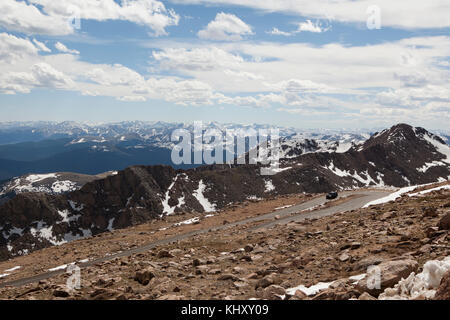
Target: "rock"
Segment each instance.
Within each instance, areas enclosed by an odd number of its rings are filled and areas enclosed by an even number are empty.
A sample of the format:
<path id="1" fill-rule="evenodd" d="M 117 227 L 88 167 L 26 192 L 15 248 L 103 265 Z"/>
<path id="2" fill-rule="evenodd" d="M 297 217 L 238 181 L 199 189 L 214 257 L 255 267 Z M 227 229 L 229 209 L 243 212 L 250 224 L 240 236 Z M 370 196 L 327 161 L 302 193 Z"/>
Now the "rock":
<path id="1" fill-rule="evenodd" d="M 112 299 L 118 295 L 119 295 L 119 292 L 111 289 L 100 288 L 96 288 L 89 296 L 95 300 L 107 300 Z"/>
<path id="2" fill-rule="evenodd" d="M 177 249 L 173 249 L 168 252 L 173 256 L 179 255 L 183 253 L 183 250 L 179 249 L 175 248 Z"/>
<path id="3" fill-rule="evenodd" d="M 261 279 L 256 283 L 255 288 L 256 289 L 261 288 L 265 288 L 275 283 L 274 279 L 272 275 L 269 275 Z"/>
<path id="4" fill-rule="evenodd" d="M 256 279 L 258 278 L 258 274 L 256 273 L 251 273 L 245 278 L 250 279 Z"/>
<path id="5" fill-rule="evenodd" d="M 234 287 L 237 289 L 239 289 L 244 288 L 249 286 L 249 283 L 248 283 L 244 281 L 237 281 L 233 282 Z"/>
<path id="6" fill-rule="evenodd" d="M 342 262 L 345 262 L 349 260 L 350 258 L 350 257 L 347 253 L 343 253 L 339 256 L 339 260 Z"/>
<path id="7" fill-rule="evenodd" d="M 358 300 L 377 300 L 377 299 L 369 294 L 370 293 L 365 292 L 363 293 L 359 296 Z"/>
<path id="8" fill-rule="evenodd" d="M 299 300 L 303 300 L 307 298 L 307 296 L 304 292 L 300 290 L 296 290 L 293 297 L 294 297 Z"/>
<path id="9" fill-rule="evenodd" d="M 436 292 L 434 299 L 437 300 L 450 300 L 450 271 L 447 271 L 444 275 Z"/>
<path id="10" fill-rule="evenodd" d="M 214 275 L 219 274 L 223 271 L 222 270 L 218 268 L 214 268 L 216 269 L 212 269 L 208 271 L 208 274 Z"/>
<path id="11" fill-rule="evenodd" d="M 364 270 L 364 271 L 370 266 L 379 265 L 383 260 L 382 258 L 375 256 L 369 256 L 362 259 L 356 263 L 356 270 Z"/>
<path id="12" fill-rule="evenodd" d="M 57 287 L 53 292 L 53 296 L 56 297 L 65 298 L 70 296 L 70 293 L 65 289 L 61 287 Z"/>
<path id="13" fill-rule="evenodd" d="M 192 263 L 193 266 L 196 267 L 201 265 L 203 263 L 198 259 L 194 259 Z"/>
<path id="14" fill-rule="evenodd" d="M 352 244 L 351 242 L 350 249 L 354 250 L 359 248 L 361 247 L 361 243 L 357 242 L 353 242 Z"/>
<path id="15" fill-rule="evenodd" d="M 302 268 L 306 266 L 309 263 L 314 260 L 314 257 L 312 253 L 307 253 L 295 258 L 292 262 L 292 266 L 298 268 Z"/>
<path id="16" fill-rule="evenodd" d="M 450 212 L 449 212 L 441 218 L 438 224 L 439 231 L 440 230 L 450 230 Z"/>
<path id="17" fill-rule="evenodd" d="M 217 280 L 222 281 L 230 280 L 234 281 L 238 281 L 239 279 L 239 278 L 231 274 L 224 274 L 220 276 L 217 279 Z"/>
<path id="18" fill-rule="evenodd" d="M 367 292 L 372 295 L 377 297 L 381 293 L 387 288 L 391 288 L 401 280 L 401 278 L 407 278 L 412 272 L 416 272 L 418 268 L 418 264 L 417 261 L 410 259 L 405 259 L 401 260 L 396 260 L 383 262 L 369 270 L 368 271 L 368 275 L 364 278 L 358 281 L 356 285 L 357 290 L 362 293 Z"/>
<path id="19" fill-rule="evenodd" d="M 158 258 L 173 258 L 173 256 L 169 251 L 165 250 L 162 250 L 158 252 L 157 257 Z"/>
<path id="20" fill-rule="evenodd" d="M 422 215 L 425 217 L 437 217 L 438 215 L 437 209 L 434 207 L 426 207 L 422 208 Z"/>
<path id="21" fill-rule="evenodd" d="M 263 298 L 267 300 L 283 300 L 284 296 L 286 296 L 286 292 L 284 288 L 280 286 L 276 285 L 271 285 L 267 287 L 266 287 L 263 292 Z"/>
<path id="22" fill-rule="evenodd" d="M 148 267 L 148 268 L 136 272 L 134 279 L 136 281 L 143 285 L 147 285 L 150 281 L 152 279 L 156 276 L 154 274 L 154 270 L 152 267 Z"/>
<path id="23" fill-rule="evenodd" d="M 244 248 L 245 252 L 250 252 L 254 250 L 252 249 L 254 249 L 252 245 L 246 245 Z"/>

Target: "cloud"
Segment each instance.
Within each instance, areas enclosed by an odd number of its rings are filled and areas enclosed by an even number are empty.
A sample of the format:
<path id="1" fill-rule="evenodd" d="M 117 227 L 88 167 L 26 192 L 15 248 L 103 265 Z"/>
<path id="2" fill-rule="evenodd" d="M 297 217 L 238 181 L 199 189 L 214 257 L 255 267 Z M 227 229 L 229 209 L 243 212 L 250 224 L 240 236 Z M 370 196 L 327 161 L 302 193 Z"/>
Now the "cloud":
<path id="1" fill-rule="evenodd" d="M 367 8 L 375 3 L 371 0 L 361 0 L 357 1 L 351 0 L 317 0 L 313 1 L 307 0 L 298 0 L 294 1 L 290 0 L 264 1 L 258 0 L 171 0 L 172 2 L 185 4 L 228 5 L 234 5 L 252 8 L 269 12 L 281 12 L 291 15 L 295 15 L 320 19 L 330 19 L 341 22 L 348 23 L 366 23 L 369 15 L 366 12 Z M 429 28 L 443 28 L 450 27 L 450 19 L 448 19 L 449 4 L 447 0 L 435 0 L 431 1 L 415 0 L 403 1 L 381 0 L 377 0 L 375 4 L 379 6 L 381 10 L 381 14 L 382 26 L 406 29 Z"/>
<path id="2" fill-rule="evenodd" d="M 44 43 L 39 41 L 35 39 L 33 39 L 33 42 L 37 48 L 41 51 L 45 52 L 50 53 L 51 51 Z"/>
<path id="3" fill-rule="evenodd" d="M 223 67 L 232 68 L 238 68 L 244 61 L 243 57 L 228 52 L 215 46 L 210 47 L 204 47 L 191 49 L 181 48 L 167 48 L 160 51 L 156 51 L 152 53 L 153 58 L 159 63 L 160 68 L 172 70 L 201 71 L 209 71 L 219 69 Z"/>
<path id="4" fill-rule="evenodd" d="M 75 50 L 69 49 L 63 44 L 60 42 L 58 42 L 55 44 L 55 48 L 59 51 L 65 53 L 74 54 L 79 55 L 80 53 L 79 51 Z"/>
<path id="5" fill-rule="evenodd" d="M 150 28 L 155 36 L 166 35 L 167 33 L 165 29 L 170 26 L 178 25 L 179 21 L 179 15 L 172 10 L 168 10 L 161 1 L 153 0 L 122 0 L 120 4 L 112 0 L 61 0 L 57 1 L 51 0 L 28 0 L 28 2 L 12 0 L 2 0 L 0 3 L 0 26 L 12 31 L 22 32 L 28 34 L 62 35 L 66 35 L 74 33 L 74 27 L 71 22 L 75 19 L 87 19 L 99 21 L 114 20 L 120 20 L 127 21 L 148 27 Z"/>
<path id="6" fill-rule="evenodd" d="M 298 28 L 296 32 L 296 33 L 301 32 L 306 32 L 321 33 L 327 31 L 328 29 L 321 26 L 319 22 L 314 23 L 310 20 L 306 20 L 306 22 L 302 22 L 298 24 Z"/>
<path id="7" fill-rule="evenodd" d="M 145 102 L 146 100 L 146 98 L 142 96 L 123 96 L 118 98 L 119 101 L 130 102 Z"/>
<path id="8" fill-rule="evenodd" d="M 8 0 L 2 0 L 0 3 L 0 25 L 8 30 L 22 32 L 28 34 L 64 35 L 73 33 L 72 27 L 70 26 L 66 17 L 59 15 L 48 15 L 44 14 L 35 6 L 22 1 Z"/>
<path id="9" fill-rule="evenodd" d="M 242 36 L 247 35 L 253 34 L 251 26 L 247 24 L 235 15 L 221 12 L 217 14 L 216 18 L 208 24 L 206 28 L 198 32 L 198 37 L 202 39 L 210 40 L 225 41 L 237 41 L 242 40 Z"/>
<path id="10" fill-rule="evenodd" d="M 275 27 L 270 31 L 265 32 L 268 34 L 275 35 L 287 36 L 291 36 L 293 34 L 290 32 L 286 32 L 282 31 Z"/>
<path id="11" fill-rule="evenodd" d="M 7 63 L 15 63 L 17 60 L 22 59 L 28 56 L 35 55 L 37 54 L 38 50 L 29 40 L 21 38 L 5 33 L 0 33 L 0 61 Z"/>
<path id="12" fill-rule="evenodd" d="M 4 75 L 0 78 L 0 90 L 7 94 L 22 93 L 29 93 L 32 88 L 40 87 L 44 88 L 67 89 L 73 88 L 75 84 L 68 76 L 52 67 L 52 66 L 46 63 L 39 63 L 32 66 L 30 72 L 11 72 Z"/>

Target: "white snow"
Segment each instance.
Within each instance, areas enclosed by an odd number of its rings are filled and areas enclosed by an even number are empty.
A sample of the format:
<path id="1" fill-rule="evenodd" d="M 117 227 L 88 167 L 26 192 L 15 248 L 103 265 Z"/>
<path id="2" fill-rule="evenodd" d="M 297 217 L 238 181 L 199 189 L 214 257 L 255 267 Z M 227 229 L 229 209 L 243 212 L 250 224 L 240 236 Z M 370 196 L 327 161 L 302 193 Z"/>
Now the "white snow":
<path id="1" fill-rule="evenodd" d="M 384 204 L 390 201 L 393 201 L 401 196 L 402 194 L 407 193 L 415 189 L 420 186 L 408 186 L 410 187 L 406 187 L 402 188 L 395 192 L 387 196 L 370 202 L 363 206 L 363 208 L 366 208 L 372 205 Z"/>
<path id="2" fill-rule="evenodd" d="M 187 225 L 193 224 L 200 221 L 200 218 L 199 217 L 195 217 L 178 223 L 175 223 L 174 226 Z"/>
<path id="3" fill-rule="evenodd" d="M 170 195 L 169 194 L 171 190 L 175 184 L 179 176 L 180 175 L 177 175 L 169 187 L 166 193 L 165 192 L 165 196 L 164 200 L 162 200 L 163 209 L 163 213 L 169 215 L 173 214 L 176 208 L 184 204 L 184 196 L 181 197 L 178 201 L 178 205 L 171 207 L 168 203 L 170 199 Z"/>
<path id="4" fill-rule="evenodd" d="M 418 274 L 412 273 L 405 279 L 400 280 L 393 288 L 387 288 L 379 297 L 380 300 L 409 300 L 421 297 L 422 298 L 430 299 L 434 298 L 436 291 L 440 284 L 440 282 L 445 273 L 450 270 L 450 257 L 447 257 L 442 260 L 431 260 L 425 263 L 422 272 Z"/>
<path id="5" fill-rule="evenodd" d="M 72 181 L 68 180 L 63 180 L 65 181 L 57 181 L 52 184 L 51 189 L 54 193 L 63 193 L 77 190 L 78 188 L 76 183 Z"/>
<path id="6" fill-rule="evenodd" d="M 5 272 L 9 273 L 19 269 L 22 267 L 20 266 L 15 266 L 15 267 L 8 269 L 3 272 Z"/>
<path id="7" fill-rule="evenodd" d="M 194 191 L 193 196 L 196 198 L 203 208 L 205 212 L 213 212 L 216 210 L 216 206 L 213 204 L 209 202 L 209 200 L 204 197 L 203 192 L 205 191 L 206 187 L 206 186 L 203 182 L 203 180 L 200 180 L 199 183 L 198 189 Z"/>
<path id="8" fill-rule="evenodd" d="M 423 136 L 424 139 L 435 147 L 437 151 L 438 152 L 446 157 L 447 158 L 440 160 L 450 164 L 450 147 L 448 146 L 449 145 L 443 144 L 434 139 L 430 136 L 426 135 Z"/>
<path id="9" fill-rule="evenodd" d="M 58 211 L 58 214 L 64 219 L 60 222 L 70 223 L 70 222 L 78 220 L 81 216 L 82 215 L 73 215 L 69 217 L 69 213 L 70 214 L 68 210 L 61 210 L 63 211 Z"/>
<path id="10" fill-rule="evenodd" d="M 64 270 L 70 265 L 76 264 L 74 263 L 68 263 L 70 264 L 65 264 L 52 268 L 48 269 L 48 271 L 53 272 L 51 271 Z"/>
<path id="11" fill-rule="evenodd" d="M 338 176 L 342 177 L 351 176 L 350 172 L 346 171 L 344 171 L 336 167 L 335 166 L 332 160 L 330 164 L 328 167 L 326 167 L 324 168 L 328 169 Z"/>
<path id="12" fill-rule="evenodd" d="M 294 206 L 292 205 L 288 205 L 284 206 L 275 208 L 275 210 L 279 210 L 288 208 Z"/>
<path id="13" fill-rule="evenodd" d="M 417 168 L 417 171 L 424 173 L 427 171 L 432 167 L 439 166 L 447 166 L 447 164 L 441 161 L 434 161 L 430 163 L 425 163 L 421 168 Z"/>
<path id="14" fill-rule="evenodd" d="M 270 192 L 274 190 L 275 190 L 275 186 L 273 184 L 271 180 L 265 180 L 265 192 Z"/>
<path id="15" fill-rule="evenodd" d="M 309 287 L 305 287 L 304 285 L 300 285 L 296 287 L 290 288 L 286 290 L 286 293 L 290 295 L 294 295 L 297 290 L 299 290 L 303 292 L 308 296 L 314 295 L 318 293 L 319 291 L 323 290 L 328 289 L 333 282 L 323 283 L 325 282 L 321 282 Z"/>
<path id="16" fill-rule="evenodd" d="M 109 231 L 113 231 L 114 229 L 113 230 L 113 225 L 115 218 L 111 218 L 108 223 L 107 230 Z"/>
<path id="17" fill-rule="evenodd" d="M 75 202 L 71 200 L 68 200 L 69 203 L 71 207 L 74 211 L 79 211 L 83 210 L 84 206 L 84 204 L 79 205 Z"/>
<path id="18" fill-rule="evenodd" d="M 353 281 L 354 284 L 358 282 L 358 281 L 363 279 L 365 278 L 367 274 L 365 273 L 362 274 L 348 277 L 350 278 L 349 279 Z"/>
<path id="19" fill-rule="evenodd" d="M 54 173 L 50 173 L 52 174 L 32 174 L 26 177 L 26 180 L 32 183 L 38 182 L 44 180 L 44 179 L 53 178 L 57 178 L 57 175 Z"/>

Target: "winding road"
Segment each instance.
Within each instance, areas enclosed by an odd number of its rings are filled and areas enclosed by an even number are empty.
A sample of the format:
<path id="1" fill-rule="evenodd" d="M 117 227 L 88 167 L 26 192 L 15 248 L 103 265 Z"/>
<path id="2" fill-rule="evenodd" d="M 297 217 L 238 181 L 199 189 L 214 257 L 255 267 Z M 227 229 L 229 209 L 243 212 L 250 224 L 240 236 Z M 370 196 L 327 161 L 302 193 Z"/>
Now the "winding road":
<path id="1" fill-rule="evenodd" d="M 334 205 L 332 201 L 331 206 L 324 207 L 320 207 L 327 202 L 324 197 L 317 197 L 303 203 L 258 216 L 219 226 L 197 230 L 190 232 L 173 236 L 159 240 L 131 249 L 82 263 L 77 264 L 80 268 L 84 268 L 117 258 L 129 256 L 138 253 L 145 252 L 156 247 L 187 239 L 194 236 L 211 232 L 219 231 L 236 226 L 242 225 L 253 222 L 263 222 L 246 230 L 250 231 L 265 228 L 269 228 L 279 224 L 284 224 L 292 222 L 328 216 L 338 213 L 362 208 L 366 204 L 374 200 L 382 198 L 390 194 L 393 191 L 375 190 L 358 190 L 342 192 L 339 198 L 343 200 L 338 202 Z M 36 275 L 7 282 L 0 283 L 0 288 L 8 286 L 18 287 L 50 278 L 65 273 L 66 268 L 57 270 Z M 343 198 L 347 195 L 348 199 Z"/>

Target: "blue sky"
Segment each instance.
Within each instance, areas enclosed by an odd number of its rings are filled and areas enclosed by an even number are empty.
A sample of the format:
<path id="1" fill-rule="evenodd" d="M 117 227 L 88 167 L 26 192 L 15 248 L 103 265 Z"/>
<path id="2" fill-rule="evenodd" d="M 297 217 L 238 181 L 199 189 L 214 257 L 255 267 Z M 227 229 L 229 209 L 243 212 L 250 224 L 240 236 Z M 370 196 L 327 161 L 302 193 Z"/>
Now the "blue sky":
<path id="1" fill-rule="evenodd" d="M 265 123 L 303 128 L 339 128 L 388 126 L 399 121 L 434 129 L 447 129 L 450 116 L 450 26 L 448 1 L 396 1 L 378 0 L 376 8 L 371 1 L 329 0 L 305 1 L 209 0 L 160 1 L 154 0 L 104 1 L 86 0 L 2 0 L 0 4 L 0 90 L 1 121 L 31 120 L 120 121 L 124 120 L 205 121 L 252 123 Z"/>

